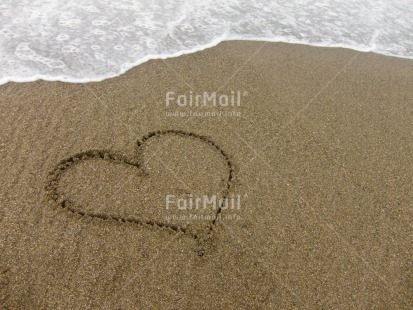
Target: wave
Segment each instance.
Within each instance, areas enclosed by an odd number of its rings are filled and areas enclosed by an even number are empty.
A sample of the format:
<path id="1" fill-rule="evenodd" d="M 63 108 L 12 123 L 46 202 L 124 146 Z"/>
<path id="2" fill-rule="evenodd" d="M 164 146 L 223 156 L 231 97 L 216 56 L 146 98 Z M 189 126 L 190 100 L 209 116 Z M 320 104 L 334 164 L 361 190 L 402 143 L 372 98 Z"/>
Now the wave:
<path id="1" fill-rule="evenodd" d="M 304 0 L 255 1 L 251 0 L 191 0 L 184 1 L 162 0 L 86 0 L 81 2 L 62 0 L 3 0 L 0 4 L 0 85 L 9 81 L 25 82 L 40 79 L 73 82 L 97 81 L 116 76 L 139 64 L 151 59 L 172 57 L 203 50 L 225 40 L 261 40 L 279 42 L 300 43 L 321 46 L 344 47 L 362 51 L 369 51 L 392 56 L 413 59 L 413 7 L 408 0 L 322 0 L 317 2 Z"/>

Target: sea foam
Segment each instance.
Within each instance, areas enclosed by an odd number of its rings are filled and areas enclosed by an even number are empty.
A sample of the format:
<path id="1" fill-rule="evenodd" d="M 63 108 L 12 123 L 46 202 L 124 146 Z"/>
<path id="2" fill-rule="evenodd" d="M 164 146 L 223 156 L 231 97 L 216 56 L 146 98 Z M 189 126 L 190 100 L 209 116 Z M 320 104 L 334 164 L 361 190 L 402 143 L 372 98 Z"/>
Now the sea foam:
<path id="1" fill-rule="evenodd" d="M 38 79 L 78 82 L 96 81 L 119 75 L 134 66 L 150 59 L 176 56 L 201 50 L 215 45 L 224 40 L 240 39 L 300 43 L 322 46 L 345 47 L 361 51 L 369 51 L 398 57 L 413 58 L 413 6 L 410 0 L 324 0 L 318 1 L 296 0 L 261 1 L 247 0 L 188 0 L 184 1 L 162 0 L 87 0 L 83 1 L 53 0 L 0 0 L 0 84 L 10 81 L 32 81 Z"/>

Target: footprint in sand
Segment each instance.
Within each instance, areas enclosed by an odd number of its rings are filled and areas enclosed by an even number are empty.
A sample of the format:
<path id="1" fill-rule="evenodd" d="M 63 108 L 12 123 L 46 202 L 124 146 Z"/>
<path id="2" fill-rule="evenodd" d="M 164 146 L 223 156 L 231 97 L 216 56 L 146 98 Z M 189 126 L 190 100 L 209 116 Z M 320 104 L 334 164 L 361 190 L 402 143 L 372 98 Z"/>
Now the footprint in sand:
<path id="1" fill-rule="evenodd" d="M 62 208 L 79 216 L 139 225 L 143 227 L 167 229 L 172 232 L 183 233 L 197 240 L 201 239 L 210 234 L 220 213 L 225 209 L 224 202 L 229 195 L 234 178 L 233 166 L 227 154 L 213 141 L 207 137 L 193 133 L 177 130 L 153 131 L 137 141 L 135 154 L 130 157 L 110 151 L 102 150 L 92 150 L 76 154 L 60 162 L 49 174 L 46 188 L 49 198 Z"/>

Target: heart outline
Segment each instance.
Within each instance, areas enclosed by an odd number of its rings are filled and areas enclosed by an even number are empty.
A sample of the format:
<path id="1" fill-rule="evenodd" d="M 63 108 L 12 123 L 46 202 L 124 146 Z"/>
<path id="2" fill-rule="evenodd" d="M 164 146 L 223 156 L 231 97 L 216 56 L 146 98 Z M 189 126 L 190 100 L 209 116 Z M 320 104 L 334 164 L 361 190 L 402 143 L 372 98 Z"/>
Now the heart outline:
<path id="1" fill-rule="evenodd" d="M 221 156 L 228 168 L 228 176 L 225 188 L 222 192 L 222 202 L 216 210 L 214 218 L 209 224 L 207 235 L 211 234 L 219 214 L 222 212 L 223 205 L 228 196 L 235 177 L 233 165 L 228 155 L 221 147 L 208 137 L 194 133 L 181 130 L 170 129 L 168 130 L 161 130 L 150 132 L 136 141 L 136 161 L 131 160 L 125 156 L 115 152 L 107 150 L 91 150 L 78 153 L 63 160 L 58 163 L 53 170 L 49 172 L 47 184 L 45 188 L 49 198 L 61 208 L 79 216 L 84 217 L 95 218 L 107 221 L 113 220 L 117 222 L 135 224 L 143 227 L 148 226 L 165 229 L 169 230 L 176 233 L 182 233 L 191 237 L 198 242 L 202 237 L 191 231 L 190 228 L 185 228 L 174 224 L 150 220 L 141 220 L 137 218 L 125 218 L 121 216 L 116 216 L 82 211 L 75 208 L 76 203 L 65 197 L 59 193 L 59 182 L 63 174 L 79 162 L 90 160 L 105 160 L 113 163 L 134 166 L 146 174 L 143 158 L 143 152 L 146 142 L 152 139 L 167 135 L 174 135 L 186 138 L 196 139 L 213 147 Z"/>

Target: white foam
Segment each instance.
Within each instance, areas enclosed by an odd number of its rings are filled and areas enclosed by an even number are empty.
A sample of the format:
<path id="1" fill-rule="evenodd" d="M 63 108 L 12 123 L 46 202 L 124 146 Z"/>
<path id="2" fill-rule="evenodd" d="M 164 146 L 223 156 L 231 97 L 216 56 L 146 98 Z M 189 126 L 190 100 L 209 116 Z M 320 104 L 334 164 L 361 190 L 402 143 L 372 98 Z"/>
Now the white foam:
<path id="1" fill-rule="evenodd" d="M 213 46 L 224 40 L 264 40 L 278 42 L 300 43 L 323 46 L 346 47 L 361 51 L 371 51 L 387 55 L 413 59 L 413 7 L 408 0 L 323 0 L 319 1 L 295 0 L 264 1 L 248 0 L 189 0 L 185 1 L 163 0 L 86 0 L 81 2 L 72 0 L 0 0 L 0 84 L 10 81 L 32 81 L 38 79 L 78 82 L 97 81 L 118 75 L 136 65 L 155 58 L 166 58 L 194 52 Z"/>

